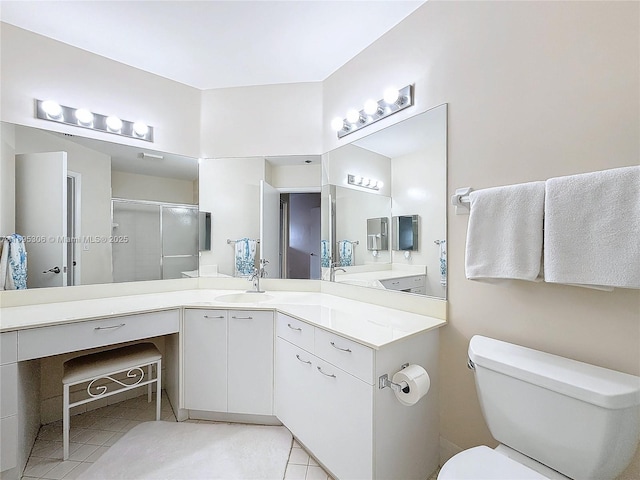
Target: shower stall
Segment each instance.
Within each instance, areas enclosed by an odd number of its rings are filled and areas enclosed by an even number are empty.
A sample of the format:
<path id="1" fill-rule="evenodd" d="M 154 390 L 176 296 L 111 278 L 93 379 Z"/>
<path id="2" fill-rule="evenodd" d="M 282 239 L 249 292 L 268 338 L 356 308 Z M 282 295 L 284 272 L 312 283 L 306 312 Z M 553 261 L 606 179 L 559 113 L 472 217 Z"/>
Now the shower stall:
<path id="1" fill-rule="evenodd" d="M 180 278 L 186 276 L 197 276 L 199 253 L 199 221 L 197 205 L 180 204 L 112 198 L 112 238 L 113 282 L 122 282 Z"/>

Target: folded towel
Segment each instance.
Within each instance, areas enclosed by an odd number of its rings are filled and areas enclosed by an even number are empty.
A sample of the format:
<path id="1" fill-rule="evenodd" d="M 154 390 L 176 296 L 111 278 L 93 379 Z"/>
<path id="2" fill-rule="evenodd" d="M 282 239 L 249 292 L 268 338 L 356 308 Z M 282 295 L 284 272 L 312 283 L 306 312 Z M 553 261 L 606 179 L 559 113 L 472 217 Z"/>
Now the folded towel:
<path id="1" fill-rule="evenodd" d="M 0 289 L 5 290 L 19 290 L 27 288 L 27 257 L 24 238 L 16 233 L 8 237 L 5 237 L 0 252 Z"/>
<path id="2" fill-rule="evenodd" d="M 330 267 L 331 255 L 330 249 L 329 246 L 329 241 L 325 239 L 321 240 L 321 267 L 328 268 Z"/>
<path id="3" fill-rule="evenodd" d="M 339 243 L 339 263 L 341 267 L 348 266 L 353 266 L 353 245 L 351 241 L 347 240 L 340 240 Z"/>
<path id="4" fill-rule="evenodd" d="M 545 281 L 598 288 L 607 287 L 640 288 L 640 165 L 549 179 L 546 183 L 544 245 L 544 259 Z"/>
<path id="5" fill-rule="evenodd" d="M 544 200 L 545 183 L 541 181 L 528 183 L 491 188 L 470 192 L 470 215 L 466 243 L 465 271 L 467 279 L 491 282 L 498 280 L 516 279 L 540 282 L 542 253 Z"/>
<path id="6" fill-rule="evenodd" d="M 256 240 L 245 238 L 236 240 L 235 246 L 235 268 L 236 272 L 235 276 L 248 276 L 252 274 L 255 266 Z"/>

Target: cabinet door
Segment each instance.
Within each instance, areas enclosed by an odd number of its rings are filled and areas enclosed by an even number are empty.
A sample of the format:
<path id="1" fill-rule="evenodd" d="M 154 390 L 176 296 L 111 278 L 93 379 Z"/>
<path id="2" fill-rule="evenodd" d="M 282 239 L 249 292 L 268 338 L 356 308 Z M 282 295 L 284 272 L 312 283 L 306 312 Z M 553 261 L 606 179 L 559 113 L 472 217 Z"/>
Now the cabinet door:
<path id="1" fill-rule="evenodd" d="M 274 328 L 273 311 L 230 311 L 228 325 L 228 412 L 269 415 L 273 415 L 273 396 Z"/>
<path id="2" fill-rule="evenodd" d="M 317 410 L 308 413 L 317 417 L 314 443 L 308 445 L 314 453 L 331 471 L 339 479 L 373 479 L 373 386 L 320 359 L 316 359 L 317 366 L 314 364 L 315 390 Z"/>
<path id="3" fill-rule="evenodd" d="M 291 430 L 295 436 L 310 448 L 316 436 L 318 405 L 316 404 L 317 398 L 314 388 L 316 357 L 309 353 L 279 337 L 276 342 L 275 387 L 275 413 L 279 420 Z"/>
<path id="4" fill-rule="evenodd" d="M 219 310 L 185 309 L 183 340 L 184 364 L 184 408 L 196 410 L 227 412 L 227 311 Z"/>

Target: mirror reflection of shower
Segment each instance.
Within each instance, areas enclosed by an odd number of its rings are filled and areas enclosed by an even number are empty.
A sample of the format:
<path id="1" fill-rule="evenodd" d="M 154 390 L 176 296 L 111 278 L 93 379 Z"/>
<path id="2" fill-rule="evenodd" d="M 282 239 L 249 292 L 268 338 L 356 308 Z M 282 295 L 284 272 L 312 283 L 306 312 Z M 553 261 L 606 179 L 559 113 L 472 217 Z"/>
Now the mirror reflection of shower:
<path id="1" fill-rule="evenodd" d="M 197 276 L 199 243 L 199 218 L 197 205 L 177 204 L 114 198 L 112 202 L 112 228 L 113 238 L 119 240 L 112 245 L 113 270 L 113 281 L 117 282 L 168 279 Z"/>

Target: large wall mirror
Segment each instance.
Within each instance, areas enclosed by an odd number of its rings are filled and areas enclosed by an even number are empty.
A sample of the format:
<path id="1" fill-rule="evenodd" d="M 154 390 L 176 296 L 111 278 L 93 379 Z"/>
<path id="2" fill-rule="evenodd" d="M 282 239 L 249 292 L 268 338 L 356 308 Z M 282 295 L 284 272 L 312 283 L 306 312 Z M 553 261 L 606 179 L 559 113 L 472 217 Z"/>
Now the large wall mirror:
<path id="1" fill-rule="evenodd" d="M 447 105 L 445 104 L 376 132 L 325 154 L 322 160 L 323 167 L 322 252 L 323 280 L 331 280 L 369 288 L 377 288 L 446 299 L 447 268 L 446 257 L 446 180 L 447 158 Z"/>
<path id="2" fill-rule="evenodd" d="M 25 237 L 28 271 L 27 287 L 32 288 L 197 277 L 199 250 L 198 159 L 155 151 L 148 148 L 128 146 L 11 124 L 2 123 L 3 176 L 12 174 L 6 165 L 15 165 L 15 232 Z M 14 232 L 2 231 L 3 237 Z"/>

